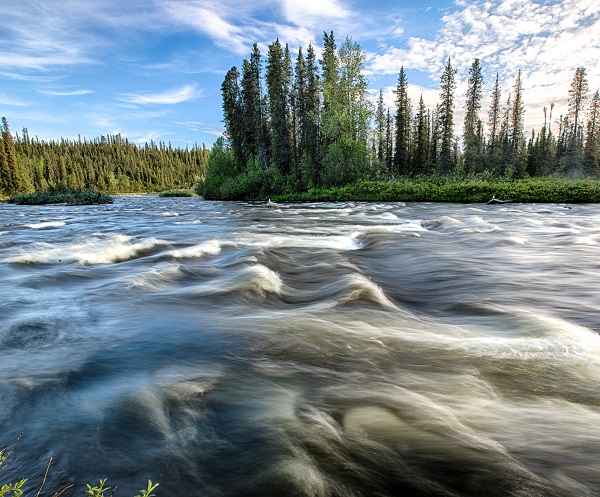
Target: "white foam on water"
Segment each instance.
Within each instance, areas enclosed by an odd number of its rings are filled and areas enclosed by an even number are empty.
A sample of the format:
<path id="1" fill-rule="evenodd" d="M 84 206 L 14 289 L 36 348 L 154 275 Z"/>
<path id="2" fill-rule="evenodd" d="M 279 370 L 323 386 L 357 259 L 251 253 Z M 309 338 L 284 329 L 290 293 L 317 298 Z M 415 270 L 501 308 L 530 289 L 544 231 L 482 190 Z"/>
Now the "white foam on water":
<path id="1" fill-rule="evenodd" d="M 128 288 L 137 288 L 149 290 L 158 290 L 170 287 L 181 273 L 179 264 L 167 263 L 163 264 L 160 264 L 150 270 L 140 274 L 130 277 L 125 280 L 125 283 Z"/>
<path id="2" fill-rule="evenodd" d="M 345 288 L 337 302 L 337 304 L 361 299 L 365 299 L 379 304 L 384 307 L 392 309 L 397 309 L 396 305 L 389 299 L 380 286 L 361 274 L 357 273 L 345 275 L 340 282 Z"/>
<path id="3" fill-rule="evenodd" d="M 510 237 L 506 238 L 505 243 L 512 245 L 521 245 L 526 243 L 525 239 L 521 237 L 515 236 L 508 236 Z"/>
<path id="4" fill-rule="evenodd" d="M 338 235 L 282 235 L 248 234 L 243 237 L 235 237 L 235 243 L 239 246 L 247 246 L 261 248 L 287 248 L 291 247 L 300 248 L 330 249 L 347 250 L 356 250 L 362 247 L 359 239 L 364 233 L 357 231 L 348 234 Z"/>
<path id="5" fill-rule="evenodd" d="M 210 240 L 200 244 L 182 249 L 172 250 L 166 253 L 175 259 L 194 258 L 198 258 L 207 255 L 215 255 L 221 253 L 222 244 L 217 240 Z"/>
<path id="6" fill-rule="evenodd" d="M 232 270 L 223 276 L 216 278 L 212 280 L 188 287 L 176 290 L 176 293 L 200 296 L 239 293 L 251 296 L 256 296 L 263 298 L 268 294 L 280 294 L 282 289 L 283 283 L 278 273 L 275 272 L 261 264 L 252 264 L 252 265 Z"/>
<path id="7" fill-rule="evenodd" d="M 33 229 L 41 229 L 55 227 L 64 226 L 66 223 L 63 221 L 48 221 L 44 222 L 36 223 L 25 225 L 25 227 Z"/>
<path id="8" fill-rule="evenodd" d="M 180 213 L 176 212 L 163 212 L 159 215 L 165 217 L 176 217 L 180 216 Z"/>
<path id="9" fill-rule="evenodd" d="M 30 245 L 21 254 L 9 258 L 4 262 L 15 263 L 26 263 L 49 264 L 77 262 L 83 264 L 93 265 L 123 262 L 134 258 L 157 247 L 170 245 L 168 242 L 154 238 L 146 238 L 137 240 L 129 236 L 111 233 L 113 234 L 94 235 L 82 241 L 70 244 L 58 245 L 43 242 Z"/>
<path id="10" fill-rule="evenodd" d="M 597 245 L 599 236 L 597 235 L 589 235 L 591 236 L 586 236 L 576 237 L 573 243 L 577 245 Z"/>
<path id="11" fill-rule="evenodd" d="M 543 226 L 544 224 L 545 223 L 541 220 L 533 218 L 523 218 L 522 221 L 524 224 L 528 224 L 534 226 Z"/>

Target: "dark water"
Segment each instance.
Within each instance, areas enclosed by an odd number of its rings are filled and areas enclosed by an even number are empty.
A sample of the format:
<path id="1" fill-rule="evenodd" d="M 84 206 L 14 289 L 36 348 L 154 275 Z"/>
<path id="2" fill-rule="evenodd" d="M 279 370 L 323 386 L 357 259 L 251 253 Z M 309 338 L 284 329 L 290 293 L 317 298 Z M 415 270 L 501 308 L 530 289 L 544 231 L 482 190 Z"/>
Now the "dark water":
<path id="1" fill-rule="evenodd" d="M 0 442 L 9 446 L 27 424 L 11 465 L 0 476 L 0 482 L 26 475 L 35 494 L 49 458 L 54 457 L 45 496 L 74 481 L 81 496 L 85 483 L 104 477 L 119 488 L 115 496 L 132 496 L 148 478 L 160 482 L 159 496 L 595 496 L 600 494 L 600 209 L 594 205 L 543 205 L 359 204 L 352 209 L 340 204 L 306 204 L 267 209 L 264 205 L 134 196 L 118 198 L 113 205 L 88 207 L 0 207 Z"/>

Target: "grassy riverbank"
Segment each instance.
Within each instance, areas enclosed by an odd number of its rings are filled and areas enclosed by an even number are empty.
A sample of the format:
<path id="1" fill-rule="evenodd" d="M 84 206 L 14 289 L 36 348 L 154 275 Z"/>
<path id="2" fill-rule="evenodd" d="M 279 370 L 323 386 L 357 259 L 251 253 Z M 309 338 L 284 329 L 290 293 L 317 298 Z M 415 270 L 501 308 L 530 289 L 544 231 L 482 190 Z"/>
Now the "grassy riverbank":
<path id="1" fill-rule="evenodd" d="M 36 205 L 55 204 L 78 205 L 93 205 L 111 203 L 113 201 L 111 196 L 98 191 L 94 189 L 84 189 L 48 188 L 48 189 L 25 194 L 12 195 L 8 200 L 9 203 L 21 205 Z"/>
<path id="2" fill-rule="evenodd" d="M 477 179 L 465 180 L 435 177 L 427 177 L 416 179 L 403 179 L 385 182 L 361 181 L 345 187 L 312 189 L 305 192 L 276 195 L 271 195 L 272 199 L 278 201 L 366 201 L 444 202 L 475 203 L 487 202 L 494 196 L 499 199 L 525 203 L 591 203 L 600 202 L 600 181 L 587 179 L 579 180 L 544 178 L 513 180 L 483 180 Z"/>

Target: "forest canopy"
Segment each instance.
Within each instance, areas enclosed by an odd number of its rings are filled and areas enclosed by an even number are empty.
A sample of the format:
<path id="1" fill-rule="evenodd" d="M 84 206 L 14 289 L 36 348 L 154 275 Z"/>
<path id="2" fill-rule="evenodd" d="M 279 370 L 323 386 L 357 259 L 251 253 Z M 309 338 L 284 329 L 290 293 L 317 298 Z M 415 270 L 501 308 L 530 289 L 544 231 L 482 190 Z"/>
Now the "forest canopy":
<path id="1" fill-rule="evenodd" d="M 0 192 L 6 195 L 57 188 L 81 189 L 95 188 L 108 193 L 129 192 L 156 192 L 169 189 L 192 188 L 204 177 L 209 151 L 204 145 L 185 149 L 175 148 L 163 142 L 152 142 L 139 146 L 118 135 L 102 136 L 93 140 L 81 139 L 76 140 L 44 141 L 30 137 L 27 128 L 19 135 L 12 135 L 7 119 L 2 117 L 2 135 L 0 139 Z"/>
<path id="2" fill-rule="evenodd" d="M 523 77 L 520 70 L 507 96 L 503 94 L 496 74 L 489 110 L 482 109 L 483 81 L 481 61 L 476 58 L 469 69 L 463 123 L 455 122 L 457 73 L 449 56 L 440 77 L 439 100 L 435 108 L 426 108 L 422 95 L 418 102 L 412 102 L 408 95 L 408 80 L 404 67 L 399 67 L 394 109 L 386 108 L 382 89 L 375 105 L 370 98 L 364 69 L 366 54 L 349 36 L 338 46 L 333 34 L 324 32 L 322 57 L 317 60 L 313 46 L 300 47 L 294 64 L 288 47 L 277 39 L 270 45 L 264 59 L 255 43 L 249 57 L 228 71 L 221 86 L 225 136 L 214 144 L 205 179 L 197 190 L 208 198 L 253 198 L 273 194 L 305 191 L 311 188 L 332 188 L 355 183 L 360 180 L 389 181 L 394 179 L 452 175 L 515 179 L 555 176 L 570 178 L 596 178 L 600 173 L 600 96 L 598 90 L 591 95 L 585 67 L 576 69 L 568 94 L 569 112 L 559 118 L 552 129 L 554 103 L 543 109 L 545 118 L 543 127 L 527 136 L 524 127 Z M 462 124 L 462 132 L 458 136 L 456 130 Z"/>
<path id="3" fill-rule="evenodd" d="M 0 142 L 0 194 L 8 195 L 54 188 L 96 188 L 105 192 L 156 192 L 197 187 L 197 192 L 209 199 L 265 198 L 270 195 L 300 193 L 316 188 L 335 188 L 363 181 L 392 181 L 436 177 L 491 178 L 507 180 L 550 177 L 598 179 L 600 172 L 600 93 L 591 91 L 585 67 L 576 67 L 568 92 L 568 113 L 553 117 L 554 103 L 543 108 L 544 125 L 527 136 L 524 127 L 525 105 L 521 70 L 508 92 L 503 92 L 496 74 L 488 110 L 482 108 L 484 82 L 481 61 L 475 58 L 466 77 L 467 89 L 464 102 L 456 102 L 457 72 L 448 56 L 440 77 L 438 102 L 433 109 L 425 105 L 422 95 L 417 103 L 408 96 L 409 81 L 404 67 L 399 67 L 393 109 L 385 106 L 383 90 L 373 100 L 365 73 L 366 54 L 350 36 L 338 45 L 333 32 L 325 33 L 319 60 L 313 46 L 299 48 L 294 61 L 288 45 L 275 39 L 264 58 L 256 44 L 241 65 L 228 70 L 221 86 L 224 132 L 209 151 L 204 145 L 181 149 L 160 141 L 138 145 L 117 134 L 92 139 L 45 141 L 30 137 L 27 129 L 13 136 L 6 118 L 2 118 Z M 459 104 L 464 109 L 464 121 L 457 124 L 454 113 Z"/>

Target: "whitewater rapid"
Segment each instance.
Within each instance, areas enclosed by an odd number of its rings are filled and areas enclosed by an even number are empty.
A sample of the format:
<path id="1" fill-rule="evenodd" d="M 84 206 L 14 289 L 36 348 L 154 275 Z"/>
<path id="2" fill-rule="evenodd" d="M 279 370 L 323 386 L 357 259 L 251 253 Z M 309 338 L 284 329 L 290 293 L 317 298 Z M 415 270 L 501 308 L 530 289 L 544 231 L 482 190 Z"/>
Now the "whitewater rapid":
<path id="1" fill-rule="evenodd" d="M 514 496 L 595 496 L 600 492 L 600 393 L 600 318 L 596 287 L 599 275 L 600 214 L 595 205 L 509 204 L 499 206 L 425 203 L 287 204 L 268 209 L 263 203 L 210 202 L 197 198 L 168 199 L 155 196 L 122 196 L 107 206 L 0 206 L 0 354 L 0 445 L 9 446 L 28 425 L 15 451 L 18 456 L 0 475 L 0 482 L 26 475 L 36 492 L 50 456 L 53 460 L 45 496 L 73 482 L 81 495 L 85 484 L 106 476 L 122 495 L 133 495 L 149 479 L 160 482 L 158 496 Z"/>

